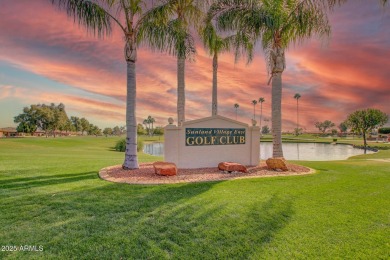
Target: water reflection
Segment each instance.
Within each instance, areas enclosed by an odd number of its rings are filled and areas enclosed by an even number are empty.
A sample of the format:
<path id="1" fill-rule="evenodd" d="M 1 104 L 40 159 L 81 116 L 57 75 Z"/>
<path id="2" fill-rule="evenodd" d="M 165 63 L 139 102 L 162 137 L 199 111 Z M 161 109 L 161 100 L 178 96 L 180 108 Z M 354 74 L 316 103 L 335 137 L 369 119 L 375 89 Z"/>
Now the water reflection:
<path id="1" fill-rule="evenodd" d="M 163 153 L 164 148 L 164 144 L 162 143 L 156 142 L 158 143 L 149 143 L 144 145 L 144 150 L 143 148 L 144 153 L 145 153 L 156 156 L 163 156 L 164 152 Z"/>
<path id="2" fill-rule="evenodd" d="M 335 144 L 309 143 L 283 143 L 283 149 L 284 157 L 288 160 L 298 160 L 319 161 L 342 160 L 346 159 L 352 156 L 364 154 L 366 152 L 362 149 L 355 148 L 349 145 Z M 163 156 L 164 144 L 162 143 L 150 143 L 144 145 L 144 151 L 145 153 L 157 156 Z M 272 157 L 272 143 L 270 142 L 260 143 L 260 159 L 266 159 Z M 367 151 L 367 153 L 374 153 L 371 151 Z"/>
<path id="3" fill-rule="evenodd" d="M 350 145 L 334 144 L 312 143 L 283 143 L 283 149 L 284 157 L 288 160 L 298 160 L 319 161 L 342 160 L 346 159 L 352 156 L 364 154 L 366 152 L 362 149 L 355 148 Z M 261 143 L 260 148 L 260 159 L 266 159 L 272 157 L 272 143 Z M 367 153 L 374 153 L 371 151 L 367 151 Z"/>

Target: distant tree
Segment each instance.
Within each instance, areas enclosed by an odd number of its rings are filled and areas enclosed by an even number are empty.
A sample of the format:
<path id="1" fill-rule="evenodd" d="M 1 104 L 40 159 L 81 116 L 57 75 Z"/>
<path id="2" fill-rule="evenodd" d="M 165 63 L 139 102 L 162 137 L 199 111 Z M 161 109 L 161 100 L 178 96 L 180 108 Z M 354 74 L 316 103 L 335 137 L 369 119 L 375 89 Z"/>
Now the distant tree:
<path id="1" fill-rule="evenodd" d="M 144 118 L 143 123 L 145 126 L 146 133 L 149 134 L 148 120 L 146 118 L 145 120 Z"/>
<path id="2" fill-rule="evenodd" d="M 16 132 L 23 133 L 28 133 L 32 135 L 34 134 L 37 128 L 36 125 L 32 125 L 27 122 L 20 122 L 16 129 L 18 131 Z"/>
<path id="3" fill-rule="evenodd" d="M 390 134 L 390 127 L 382 127 L 384 128 L 379 128 L 378 131 L 378 133 L 383 134 Z"/>
<path id="4" fill-rule="evenodd" d="M 338 133 L 337 128 L 336 130 L 335 128 L 331 130 L 332 135 L 337 135 L 337 131 Z"/>
<path id="5" fill-rule="evenodd" d="M 65 124 L 60 127 L 61 132 L 62 131 L 65 131 L 67 133 L 69 132 L 73 132 L 75 128 L 74 127 L 71 121 L 69 120 L 71 119 L 67 119 Z"/>
<path id="6" fill-rule="evenodd" d="M 297 111 L 297 121 L 296 132 L 295 130 L 296 135 L 299 135 L 299 100 L 301 97 L 302 96 L 298 93 L 297 92 L 294 96 L 294 99 L 296 99 L 297 103 L 296 107 Z"/>
<path id="7" fill-rule="evenodd" d="M 151 124 L 151 130 L 150 134 L 153 135 L 154 131 L 154 127 L 155 119 L 149 115 L 147 121 L 148 119 L 149 124 Z"/>
<path id="8" fill-rule="evenodd" d="M 88 120 L 84 118 L 81 118 L 80 121 L 80 125 L 82 134 L 83 136 L 85 131 L 86 132 L 89 130 L 90 126 L 90 124 Z"/>
<path id="9" fill-rule="evenodd" d="M 301 128 L 294 128 L 294 135 L 296 135 L 297 136 L 302 134 L 303 133 L 303 129 Z"/>
<path id="10" fill-rule="evenodd" d="M 48 137 L 49 133 L 52 133 L 55 138 L 56 134 L 56 131 L 66 129 L 69 120 L 66 113 L 64 104 L 60 103 L 58 106 L 53 103 L 49 105 L 44 104 L 30 105 L 30 108 L 26 107 L 23 109 L 23 113 L 19 115 L 14 118 L 14 122 L 19 124 L 17 128 L 21 131 L 33 134 L 38 128 L 46 132 L 45 133 L 46 137 Z"/>
<path id="11" fill-rule="evenodd" d="M 348 124 L 345 122 L 341 122 L 343 123 L 340 123 L 338 127 L 340 131 L 341 134 L 343 134 L 347 132 L 348 128 Z"/>
<path id="12" fill-rule="evenodd" d="M 121 126 L 119 127 L 120 129 L 121 134 L 119 135 L 122 135 L 126 133 L 126 126 Z"/>
<path id="13" fill-rule="evenodd" d="M 154 134 L 159 135 L 164 135 L 164 128 L 162 127 L 156 127 L 153 132 Z"/>
<path id="14" fill-rule="evenodd" d="M 325 134 L 327 130 L 335 126 L 335 124 L 329 120 L 325 120 L 324 122 L 317 122 L 315 123 L 315 127 L 319 129 L 319 131 L 321 131 L 323 135 Z"/>
<path id="15" fill-rule="evenodd" d="M 38 117 L 37 124 L 38 128 L 39 128 L 45 132 L 45 136 L 48 137 L 49 133 L 52 128 L 52 124 L 54 120 L 54 111 L 49 107 L 52 107 L 44 104 L 39 104 L 37 105 L 33 105 L 32 107 Z"/>
<path id="16" fill-rule="evenodd" d="M 89 124 L 89 126 L 87 130 L 87 134 L 90 135 L 94 135 L 96 136 L 101 135 L 101 129 L 95 125 L 91 124 Z"/>
<path id="17" fill-rule="evenodd" d="M 138 124 L 137 127 L 137 135 L 145 135 L 146 134 L 144 126 L 142 124 Z"/>
<path id="18" fill-rule="evenodd" d="M 355 132 L 363 135 L 364 147 L 367 147 L 367 142 L 366 138 L 367 134 L 375 128 L 382 126 L 388 122 L 388 115 L 380 110 L 368 108 L 363 110 L 358 110 L 349 115 L 346 121 L 347 125 Z"/>
<path id="19" fill-rule="evenodd" d="M 255 107 L 257 103 L 257 100 L 252 100 L 253 108 L 253 120 L 257 119 L 255 117 Z"/>
<path id="20" fill-rule="evenodd" d="M 153 135 L 154 129 L 154 127 L 155 119 L 149 115 L 145 120 L 144 118 L 143 124 L 145 125 L 148 135 Z"/>
<path id="21" fill-rule="evenodd" d="M 265 100 L 263 97 L 260 97 L 258 101 L 260 104 L 260 111 L 261 109 L 260 113 L 259 124 L 260 129 L 262 129 L 262 125 L 261 127 L 262 123 L 262 103 L 266 101 Z"/>
<path id="22" fill-rule="evenodd" d="M 70 122 L 71 121 L 75 131 L 78 132 L 80 132 L 82 130 L 81 121 L 79 117 L 71 116 L 70 118 Z"/>
<path id="23" fill-rule="evenodd" d="M 115 126 L 113 129 L 113 135 L 119 136 L 123 133 L 122 132 L 119 126 Z"/>
<path id="24" fill-rule="evenodd" d="M 266 125 L 261 128 L 261 133 L 264 134 L 269 134 L 270 132 L 270 127 L 269 129 L 268 125 Z"/>
<path id="25" fill-rule="evenodd" d="M 65 129 L 69 119 L 66 113 L 65 109 L 65 105 L 61 103 L 57 106 L 53 103 L 52 102 L 49 109 L 52 110 L 52 116 L 50 124 L 50 127 L 49 127 L 52 132 L 54 137 L 56 137 L 56 132 L 59 130 Z"/>
<path id="26" fill-rule="evenodd" d="M 107 138 L 108 135 L 112 135 L 113 133 L 113 129 L 111 128 L 104 128 L 103 133 Z"/>
<path id="27" fill-rule="evenodd" d="M 37 126 L 38 116 L 33 108 L 32 104 L 31 107 L 24 107 L 23 112 L 14 118 L 14 122 L 20 124 L 16 127 L 18 132 L 28 133 L 32 135 L 36 132 L 37 128 Z"/>
<path id="28" fill-rule="evenodd" d="M 236 121 L 237 119 L 237 114 L 239 106 L 239 105 L 240 104 L 236 103 L 234 105 L 236 116 Z"/>

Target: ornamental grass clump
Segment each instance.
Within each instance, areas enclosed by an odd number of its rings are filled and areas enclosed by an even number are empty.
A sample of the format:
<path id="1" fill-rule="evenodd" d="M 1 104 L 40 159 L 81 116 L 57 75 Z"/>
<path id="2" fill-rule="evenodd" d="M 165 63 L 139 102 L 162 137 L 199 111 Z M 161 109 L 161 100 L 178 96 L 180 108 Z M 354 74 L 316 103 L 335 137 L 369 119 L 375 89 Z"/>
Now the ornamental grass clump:
<path id="1" fill-rule="evenodd" d="M 126 140 L 124 139 L 120 139 L 122 140 L 119 140 L 116 144 L 114 148 L 115 150 L 121 152 L 125 152 L 126 148 Z M 137 142 L 137 152 L 139 152 L 143 150 L 144 145 L 143 141 L 138 139 Z"/>

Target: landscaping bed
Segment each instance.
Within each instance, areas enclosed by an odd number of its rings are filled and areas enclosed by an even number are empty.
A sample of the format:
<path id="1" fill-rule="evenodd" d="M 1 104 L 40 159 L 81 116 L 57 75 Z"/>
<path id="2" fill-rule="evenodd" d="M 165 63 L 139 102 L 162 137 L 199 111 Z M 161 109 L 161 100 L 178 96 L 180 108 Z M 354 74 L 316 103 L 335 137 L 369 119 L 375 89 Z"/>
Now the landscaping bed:
<path id="1" fill-rule="evenodd" d="M 290 164 L 287 165 L 289 170 L 283 172 L 268 170 L 266 164 L 262 163 L 258 166 L 247 166 L 248 173 L 234 172 L 230 173 L 218 170 L 219 167 L 190 169 L 178 169 L 178 174 L 174 176 L 164 176 L 156 175 L 152 163 L 141 163 L 139 169 L 131 170 L 123 170 L 121 165 L 112 166 L 102 169 L 99 173 L 100 177 L 108 181 L 133 184 L 159 184 L 178 183 L 195 182 L 214 181 L 247 178 L 264 177 L 279 176 L 298 175 L 314 173 L 314 170 L 300 165 Z"/>

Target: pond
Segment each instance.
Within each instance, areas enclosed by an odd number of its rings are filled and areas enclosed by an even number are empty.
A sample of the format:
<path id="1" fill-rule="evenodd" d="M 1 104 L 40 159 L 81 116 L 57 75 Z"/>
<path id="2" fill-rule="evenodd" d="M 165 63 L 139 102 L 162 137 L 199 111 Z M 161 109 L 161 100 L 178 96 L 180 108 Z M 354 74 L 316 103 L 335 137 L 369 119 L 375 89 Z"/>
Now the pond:
<path id="1" fill-rule="evenodd" d="M 312 143 L 283 143 L 283 147 L 284 157 L 288 160 L 324 161 L 339 160 L 344 160 L 352 156 L 364 154 L 364 150 L 356 148 L 350 145 L 336 144 Z M 162 143 L 152 143 L 148 144 L 145 144 L 144 149 L 145 153 L 157 156 L 163 156 L 164 144 Z M 262 142 L 260 145 L 260 159 L 264 160 L 272 157 L 272 142 Z M 374 153 L 371 151 L 367 151 L 367 153 Z"/>

